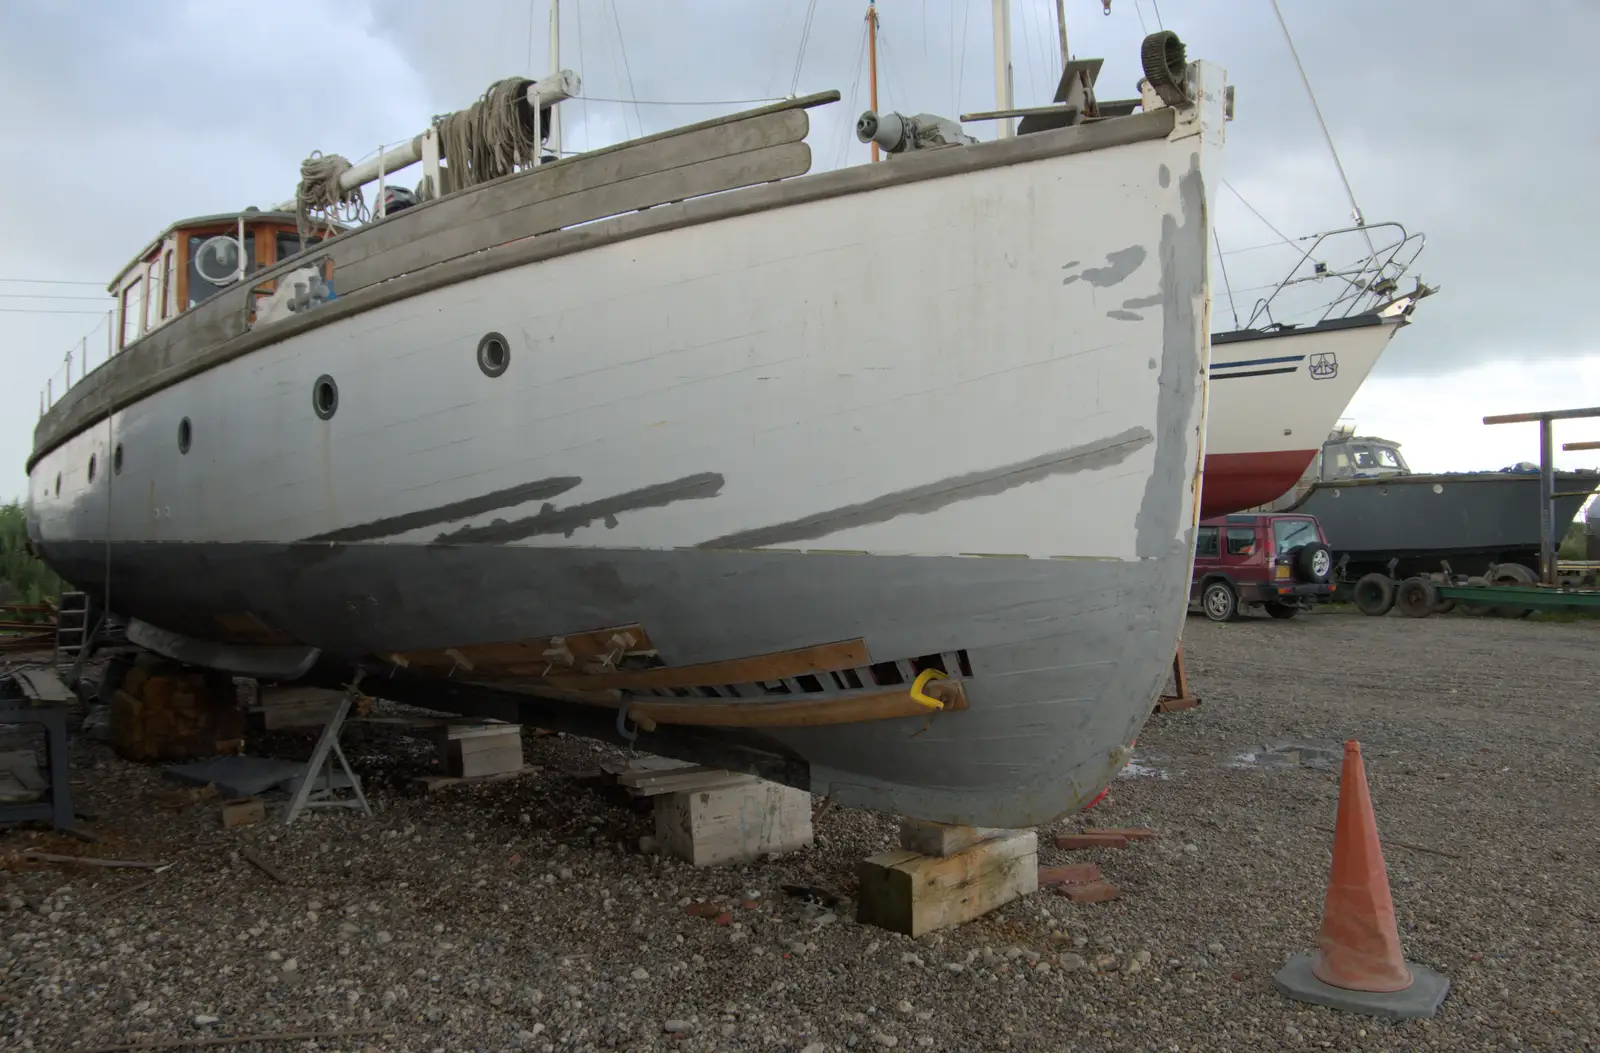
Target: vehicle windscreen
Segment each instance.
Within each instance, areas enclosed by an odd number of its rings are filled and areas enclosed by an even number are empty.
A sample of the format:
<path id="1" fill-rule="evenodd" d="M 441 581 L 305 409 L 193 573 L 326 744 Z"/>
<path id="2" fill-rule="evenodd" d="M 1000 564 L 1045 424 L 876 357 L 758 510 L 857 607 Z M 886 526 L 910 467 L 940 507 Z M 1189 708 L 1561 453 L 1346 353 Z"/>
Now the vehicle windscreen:
<path id="1" fill-rule="evenodd" d="M 1275 545 L 1278 553 L 1285 553 L 1302 545 L 1318 542 L 1319 538 L 1315 521 L 1310 519 L 1276 519 L 1273 524 Z"/>

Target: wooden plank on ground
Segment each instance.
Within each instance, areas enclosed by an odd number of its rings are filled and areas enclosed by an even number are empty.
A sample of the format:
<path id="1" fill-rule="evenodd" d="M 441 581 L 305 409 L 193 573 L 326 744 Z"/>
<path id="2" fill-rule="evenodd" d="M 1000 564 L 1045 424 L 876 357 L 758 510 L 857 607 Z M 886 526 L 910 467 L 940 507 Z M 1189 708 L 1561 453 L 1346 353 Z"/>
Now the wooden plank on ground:
<path id="1" fill-rule="evenodd" d="M 884 853 L 864 861 L 859 865 L 858 921 L 915 937 L 976 918 L 1006 903 L 1037 891 L 1037 835 L 1028 830 L 985 841 L 943 859 L 903 850 Z"/>
<path id="2" fill-rule="evenodd" d="M 53 669 L 42 668 L 16 669 L 14 675 L 25 696 L 34 701 L 52 704 L 72 701 L 76 698 Z"/>

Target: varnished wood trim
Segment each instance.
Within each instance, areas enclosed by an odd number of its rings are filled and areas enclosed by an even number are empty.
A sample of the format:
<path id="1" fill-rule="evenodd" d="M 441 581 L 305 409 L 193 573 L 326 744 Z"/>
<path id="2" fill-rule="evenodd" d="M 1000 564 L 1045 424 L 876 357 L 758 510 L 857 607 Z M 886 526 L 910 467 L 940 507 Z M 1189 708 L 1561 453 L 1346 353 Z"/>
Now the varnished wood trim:
<path id="1" fill-rule="evenodd" d="M 915 716 L 930 716 L 967 708 L 967 700 L 960 681 L 941 681 L 939 698 L 946 703 L 944 710 L 932 710 L 912 700 L 907 686 L 854 695 L 808 699 L 804 696 L 783 696 L 785 701 L 745 700 L 734 702 L 703 701 L 632 701 L 629 714 L 661 724 L 740 728 L 827 726 Z"/>
<path id="2" fill-rule="evenodd" d="M 821 672 L 830 672 L 870 665 L 871 661 L 864 639 L 851 640 L 745 658 L 701 664 L 589 675 L 575 674 L 547 677 L 544 682 L 559 688 L 573 690 L 615 689 L 632 691 L 755 683 Z"/>

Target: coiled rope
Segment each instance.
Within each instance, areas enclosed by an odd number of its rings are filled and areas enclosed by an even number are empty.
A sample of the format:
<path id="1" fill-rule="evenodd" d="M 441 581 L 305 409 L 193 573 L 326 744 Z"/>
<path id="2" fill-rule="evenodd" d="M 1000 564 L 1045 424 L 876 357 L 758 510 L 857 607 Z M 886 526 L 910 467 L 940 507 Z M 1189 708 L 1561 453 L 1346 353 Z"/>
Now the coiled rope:
<path id="1" fill-rule="evenodd" d="M 467 108 L 441 117 L 435 124 L 443 157 L 448 163 L 450 190 L 458 190 L 510 174 L 519 166 L 533 163 L 541 146 L 518 115 L 518 101 L 525 97 L 529 81 L 519 76 L 495 81 L 480 99 Z"/>
<path id="2" fill-rule="evenodd" d="M 314 229 L 314 222 L 319 221 L 325 225 L 325 236 L 336 234 L 335 221 L 360 222 L 369 217 L 359 186 L 347 190 L 340 188 L 339 179 L 352 166 L 346 158 L 338 154 L 324 155 L 319 151 L 314 151 L 301 165 L 301 179 L 296 191 L 296 212 L 298 232 L 303 245 Z"/>

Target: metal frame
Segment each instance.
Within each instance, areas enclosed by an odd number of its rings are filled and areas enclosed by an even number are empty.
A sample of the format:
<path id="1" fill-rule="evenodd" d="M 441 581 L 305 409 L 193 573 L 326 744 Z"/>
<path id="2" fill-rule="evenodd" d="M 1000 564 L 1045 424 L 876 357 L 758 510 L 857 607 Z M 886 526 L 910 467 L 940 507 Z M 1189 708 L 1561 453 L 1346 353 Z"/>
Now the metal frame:
<path id="1" fill-rule="evenodd" d="M 1482 423 L 1489 425 L 1538 422 L 1540 427 L 1540 581 L 1547 586 L 1557 585 L 1557 553 L 1560 543 L 1555 537 L 1554 500 L 1560 497 L 1576 496 L 1572 493 L 1554 492 L 1553 439 L 1553 422 L 1557 420 L 1600 418 L 1600 407 L 1485 416 Z M 1563 449 L 1584 448 L 1584 444 L 1570 444 Z M 1586 496 L 1592 491 L 1582 491 L 1581 496 Z"/>
<path id="2" fill-rule="evenodd" d="M 1269 308 L 1283 291 L 1291 286 L 1331 278 L 1344 282 L 1346 287 L 1326 307 L 1318 322 L 1334 317 L 1348 317 L 1374 309 L 1398 294 L 1398 283 L 1425 246 L 1425 234 L 1410 233 L 1398 222 L 1389 222 L 1340 228 L 1315 235 L 1287 275 L 1267 297 L 1258 299 L 1244 328 L 1253 329 L 1263 316 L 1269 325 L 1274 323 Z M 1358 232 L 1370 241 L 1372 233 L 1387 228 L 1398 232 L 1398 239 L 1371 250 L 1357 267 L 1331 271 L 1312 257 L 1328 239 Z M 1313 262 L 1312 273 L 1297 276 L 1308 259 Z"/>

